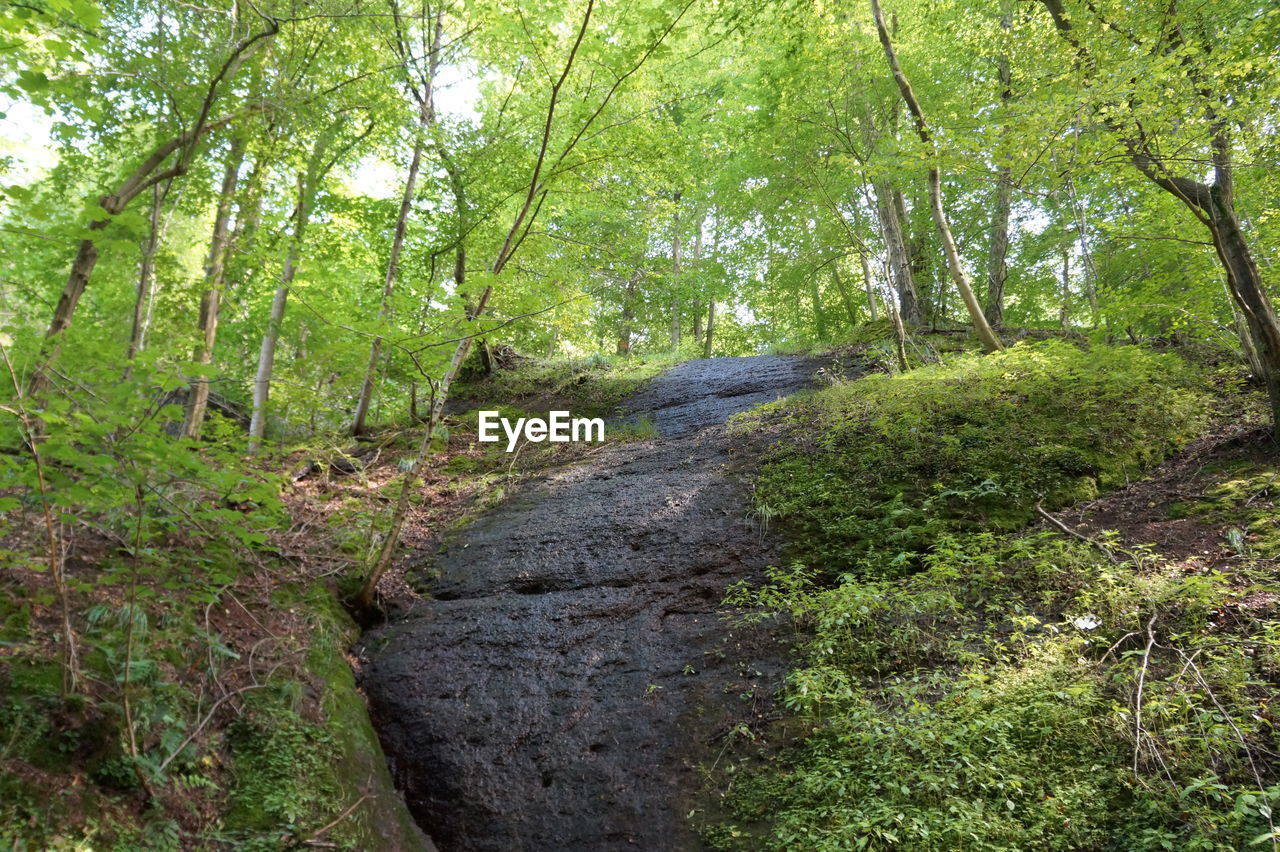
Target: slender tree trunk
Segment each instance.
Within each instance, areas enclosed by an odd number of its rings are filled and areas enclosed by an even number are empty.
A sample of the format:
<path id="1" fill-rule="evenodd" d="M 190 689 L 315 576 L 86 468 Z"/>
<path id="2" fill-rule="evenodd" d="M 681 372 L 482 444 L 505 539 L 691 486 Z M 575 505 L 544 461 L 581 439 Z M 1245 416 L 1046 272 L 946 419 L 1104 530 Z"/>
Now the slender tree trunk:
<path id="1" fill-rule="evenodd" d="M 850 291 L 838 269 L 838 263 L 831 263 L 831 275 L 832 281 L 841 300 L 850 328 L 858 326 L 859 316 Z"/>
<path id="2" fill-rule="evenodd" d="M 1011 169 L 1008 165 L 1001 165 L 997 171 L 995 193 L 992 216 L 987 274 L 987 291 L 984 312 L 989 324 L 998 328 L 1003 324 L 1004 290 L 1008 272 L 1006 260 L 1009 247 L 1009 231 L 1010 203 L 1012 190 Z M 997 72 L 1001 90 L 1000 99 L 1002 107 L 1007 105 L 1012 97 L 1010 63 L 1006 52 L 1002 49 L 997 59 Z M 1012 13 L 1006 0 L 1000 23 L 1002 30 L 1007 31 L 1012 27 Z"/>
<path id="3" fill-rule="evenodd" d="M 634 320 L 634 306 L 637 284 L 641 276 L 641 272 L 638 268 L 627 281 L 623 296 L 623 303 L 616 349 L 616 354 L 625 357 L 629 356 L 631 348 L 632 328 Z"/>
<path id="4" fill-rule="evenodd" d="M 870 266 L 866 252 L 859 252 L 859 257 L 864 286 L 866 292 L 869 315 L 872 322 L 878 321 L 878 312 L 877 299 L 874 290 L 872 276 Z"/>
<path id="5" fill-rule="evenodd" d="M 1060 248 L 1060 254 L 1062 266 L 1061 281 L 1060 325 L 1064 330 L 1068 328 L 1070 319 L 1070 255 L 1068 246 L 1064 244 Z"/>
<path id="6" fill-rule="evenodd" d="M 887 179 L 869 180 L 864 176 L 862 190 L 869 207 L 874 208 L 879 229 L 887 251 L 888 269 L 885 279 L 896 293 L 898 306 L 894 312 L 905 323 L 915 326 L 922 325 L 924 320 L 922 306 L 915 280 L 912 252 L 905 233 L 905 216 L 901 193 L 896 193 Z M 871 109 L 867 106 L 861 123 L 863 143 L 868 151 L 873 149 L 881 133 Z M 897 115 L 900 108 L 895 102 L 888 125 L 890 133 L 896 135 Z"/>
<path id="7" fill-rule="evenodd" d="M 1239 307 L 1232 293 L 1230 285 L 1224 281 L 1224 290 L 1233 315 L 1233 321 L 1246 363 L 1253 375 L 1260 378 L 1264 376 L 1266 372 L 1255 345 L 1246 319 Z"/>
<path id="8" fill-rule="evenodd" d="M 670 344 L 673 349 L 678 348 L 681 342 L 681 316 L 682 308 L 680 292 L 682 269 L 682 238 L 680 230 L 679 202 L 682 194 L 677 191 L 675 198 L 676 209 L 673 215 L 672 240 L 672 265 L 673 287 L 670 320 Z"/>
<path id="9" fill-rule="evenodd" d="M 928 177 L 929 193 L 935 222 L 953 280 L 968 311 L 975 330 L 985 349 L 989 352 L 1003 350 L 1003 345 L 993 331 L 984 316 L 959 256 L 946 214 L 942 196 L 940 171 L 936 164 L 930 168 Z M 922 110 L 897 60 L 878 0 L 871 0 L 879 38 L 899 89 L 915 120 L 917 132 L 923 142 L 932 149 L 933 145 Z"/>
<path id="10" fill-rule="evenodd" d="M 873 185 L 876 201 L 876 209 L 881 232 L 886 244 L 899 306 L 897 312 L 904 323 L 913 326 L 923 325 L 924 320 L 901 220 L 898 216 L 892 190 L 887 182 L 879 181 Z"/>
<path id="11" fill-rule="evenodd" d="M 295 239 L 287 257 L 279 285 L 274 296 L 267 330 L 262 340 L 252 396 L 252 412 L 249 433 L 248 451 L 255 454 L 260 448 L 265 435 L 267 407 L 273 373 L 275 352 L 285 311 L 289 289 L 295 276 L 300 253 Z"/>
<path id="12" fill-rule="evenodd" d="M 819 340 L 827 341 L 827 327 L 825 311 L 822 302 L 819 279 L 814 275 L 811 280 L 811 297 L 815 326 Z"/>
<path id="13" fill-rule="evenodd" d="M 274 359 L 289 293 L 300 262 L 303 239 L 310 214 L 311 190 L 309 176 L 306 172 L 299 174 L 297 185 L 298 201 L 295 222 L 279 283 L 274 296 L 265 334 L 261 343 L 257 369 L 252 394 L 252 410 L 249 434 L 248 449 L 251 454 L 259 451 L 265 435 L 267 410 L 274 367 Z"/>
<path id="14" fill-rule="evenodd" d="M 148 316 L 147 309 L 151 301 L 154 282 L 154 267 L 160 241 L 160 220 L 164 196 L 158 183 L 152 186 L 152 202 L 150 212 L 148 234 L 142 249 L 136 298 L 133 312 L 130 339 L 126 355 L 127 363 L 124 373 L 125 380 L 131 379 L 133 362 L 139 353 L 143 350 Z"/>
<path id="15" fill-rule="evenodd" d="M 707 302 L 708 308 L 705 337 L 703 343 L 703 358 L 711 358 L 713 355 L 713 337 L 715 325 L 715 300 L 709 298 Z"/>
<path id="16" fill-rule="evenodd" d="M 425 134 L 431 118 L 424 108 L 419 115 L 418 134 L 415 140 L 395 227 L 380 300 L 379 319 L 385 323 L 390 319 L 391 303 L 399 274 L 400 259 L 405 239 L 408 220 L 416 190 L 416 185 L 426 141 Z M 383 338 L 378 336 L 373 339 L 351 429 L 353 435 L 363 435 L 367 429 L 366 420 L 371 403 L 383 345 Z"/>
<path id="17" fill-rule="evenodd" d="M 1097 274 L 1089 244 L 1087 220 L 1076 191 L 1074 180 L 1068 175 L 1066 182 L 1075 216 L 1076 225 L 1083 263 L 1083 283 L 1085 295 L 1090 308 L 1090 326 L 1096 327 L 1098 320 Z"/>
<path id="18" fill-rule="evenodd" d="M 195 348 L 194 362 L 202 367 L 207 367 L 212 361 L 219 318 L 229 242 L 229 224 L 231 208 L 244 156 L 244 141 L 239 135 L 233 137 L 217 204 L 209 253 L 205 270 L 205 289 L 201 300 L 198 323 L 201 339 Z M 200 374 L 192 380 L 189 390 L 182 436 L 193 440 L 199 437 L 207 407 L 209 392 L 209 378 Z"/>
<path id="19" fill-rule="evenodd" d="M 700 280 L 700 276 L 703 242 L 703 237 L 702 233 L 705 216 L 699 216 L 695 230 L 693 249 L 694 276 Z M 702 320 L 703 305 L 700 298 L 695 298 L 690 307 L 693 315 L 693 338 L 697 347 L 701 348 L 703 343 Z M 699 284 L 698 289 L 703 289 Z"/>
<path id="20" fill-rule="evenodd" d="M 1009 246 L 1009 224 L 1011 191 L 1010 168 L 1002 165 L 998 171 L 993 208 L 990 238 L 990 253 L 988 258 L 986 303 L 984 307 L 984 313 L 989 323 L 996 328 L 1004 323 L 1004 290 L 1008 272 L 1006 260 Z"/>
<path id="21" fill-rule="evenodd" d="M 896 352 L 900 369 L 904 373 L 910 370 L 906 349 L 907 333 L 897 301 L 891 298 L 887 300 L 887 304 L 895 336 Z"/>
<path id="22" fill-rule="evenodd" d="M 296 185 L 297 199 L 294 215 L 294 225 L 278 287 L 273 300 L 271 312 L 260 350 L 252 397 L 253 401 L 248 444 L 249 453 L 254 453 L 260 448 L 265 434 L 267 409 L 274 366 L 274 358 L 288 296 L 300 262 L 305 235 L 319 187 L 325 176 L 341 157 L 372 132 L 376 125 L 371 121 L 364 132 L 344 142 L 331 157 L 330 152 L 345 125 L 343 121 L 336 121 L 323 130 L 315 143 L 305 166 L 298 174 Z"/>
<path id="23" fill-rule="evenodd" d="M 1003 350 L 1003 345 L 987 322 L 965 271 L 952 235 L 943 204 L 939 168 L 933 167 L 929 174 L 929 183 L 934 217 L 953 280 L 968 312 L 975 330 L 985 349 L 990 352 Z"/>

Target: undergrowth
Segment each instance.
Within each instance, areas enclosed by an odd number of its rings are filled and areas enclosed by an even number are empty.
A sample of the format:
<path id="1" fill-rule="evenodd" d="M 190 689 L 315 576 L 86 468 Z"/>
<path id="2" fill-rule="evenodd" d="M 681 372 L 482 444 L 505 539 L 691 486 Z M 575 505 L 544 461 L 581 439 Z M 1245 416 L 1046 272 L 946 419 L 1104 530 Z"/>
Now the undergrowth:
<path id="1" fill-rule="evenodd" d="M 81 850 L 281 849 L 313 841 L 333 849 L 377 849 L 392 820 L 373 792 L 391 790 L 390 778 L 342 651 L 357 633 L 323 578 L 334 574 L 332 554 L 309 552 L 308 540 L 327 541 L 313 530 L 303 483 L 291 487 L 271 461 L 246 466 L 236 452 L 240 438 L 213 427 L 203 443 L 173 438 L 183 412 L 164 395 L 174 380 L 138 365 L 139 385 L 105 383 L 88 407 L 56 395 L 32 416 L 0 420 L 0 849 Z M 358 777 L 371 793 L 362 798 L 349 781 Z"/>
<path id="2" fill-rule="evenodd" d="M 688 357 L 681 350 L 633 356 L 629 358 L 597 355 L 583 358 L 529 359 L 516 369 L 500 369 L 487 376 L 475 376 L 456 384 L 451 393 L 451 403 L 470 408 L 511 406 L 540 416 L 552 408 L 566 408 L 578 417 L 606 417 L 617 413 L 618 405 L 653 377 Z"/>
<path id="3" fill-rule="evenodd" d="M 1015 530 L 1033 518 L 1037 502 L 1051 508 L 1084 499 L 1126 482 L 1196 434 L 1207 412 L 1207 397 L 1192 370 L 1176 356 L 1154 354 L 1134 347 L 1082 349 L 1066 342 L 1018 345 L 993 356 L 962 355 L 903 374 L 876 374 L 762 407 L 737 421 L 738 430 L 782 424 L 787 436 L 766 461 L 756 486 L 756 510 L 765 520 L 784 524 L 794 552 L 833 577 L 850 570 L 862 576 L 898 576 L 918 568 L 919 554 L 942 532 L 963 529 Z"/>
<path id="4" fill-rule="evenodd" d="M 761 471 L 757 504 L 791 533 L 793 561 L 758 584 L 736 586 L 727 602 L 746 609 L 746 619 L 783 618 L 797 630 L 797 660 L 780 695 L 784 721 L 736 730 L 732 751 L 711 773 L 723 811 L 700 826 L 713 848 L 743 850 L 1229 850 L 1276 847 L 1272 810 L 1280 800 L 1271 712 L 1280 670 L 1280 621 L 1275 616 L 1274 563 L 1253 551 L 1183 561 L 1122 542 L 1116 533 L 1081 538 L 1026 528 L 1039 506 L 1060 507 L 1134 479 L 1202 429 L 1209 404 L 1200 376 L 1173 355 L 1048 343 L 1016 346 L 1002 355 L 962 357 L 903 375 L 873 377 L 781 403 L 744 421 L 738 428 L 784 428 L 784 443 Z M 1237 521 L 1271 480 L 1252 468 L 1246 482 L 1205 488 L 1220 513 Z"/>

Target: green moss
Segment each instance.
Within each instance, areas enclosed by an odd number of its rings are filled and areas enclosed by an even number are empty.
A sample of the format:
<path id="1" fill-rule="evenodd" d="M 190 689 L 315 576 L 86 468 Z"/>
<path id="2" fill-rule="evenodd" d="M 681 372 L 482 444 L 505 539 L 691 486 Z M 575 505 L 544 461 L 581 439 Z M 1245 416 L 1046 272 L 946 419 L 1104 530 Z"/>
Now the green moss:
<path id="1" fill-rule="evenodd" d="M 1094 547 L 1050 533 L 1004 536 L 984 534 L 940 537 L 919 572 L 904 578 L 826 584 L 802 564 L 773 571 L 768 585 L 738 589 L 732 603 L 786 614 L 801 628 L 800 664 L 789 676 L 782 703 L 810 731 L 802 744 L 762 764 L 752 750 L 737 748 L 719 762 L 729 815 L 706 834 L 716 848 L 743 850 L 996 850 L 1163 849 L 1230 850 L 1243 848 L 1268 828 L 1263 803 L 1280 801 L 1280 786 L 1259 791 L 1238 738 L 1263 749 L 1272 737 L 1254 689 L 1273 670 L 1279 622 L 1269 618 L 1242 636 L 1208 628 L 1236 591 L 1226 576 L 1192 576 L 1155 560 L 1115 565 Z M 1141 779 L 1134 779 L 1131 701 L 1140 680 L 1146 704 L 1144 748 L 1159 750 L 1159 763 L 1143 758 Z M 1190 655 L 1214 693 L 1185 679 Z M 1147 648 L 1140 640 L 1154 623 L 1163 646 Z"/>
<path id="2" fill-rule="evenodd" d="M 874 375 L 780 402 L 738 422 L 739 429 L 780 421 L 788 433 L 763 466 L 756 491 L 756 507 L 764 518 L 782 521 L 792 541 L 791 556 L 828 571 L 887 577 L 914 569 L 932 540 L 942 532 L 967 529 L 1016 530 L 1032 519 L 1037 501 L 1051 508 L 1086 499 L 1122 484 L 1163 458 L 1194 434 L 1204 419 L 1209 401 L 1195 372 L 1175 356 L 1154 354 L 1133 347 L 1085 349 L 1057 341 L 1019 345 L 992 356 L 966 355 L 899 375 Z"/>
<path id="3" fill-rule="evenodd" d="M 325 833 L 324 841 L 343 849 L 375 852 L 424 849 L 426 842 L 393 785 L 386 762 L 344 652 L 359 636 L 359 629 L 324 585 L 306 587 L 284 586 L 273 592 L 273 605 L 304 612 L 312 632 L 306 654 L 307 682 L 289 681 L 247 695 L 247 710 L 227 732 L 233 778 L 224 825 L 242 848 L 274 849 L 280 837 L 304 837 L 345 813 L 345 817 Z"/>
<path id="4" fill-rule="evenodd" d="M 500 408 L 498 402 L 543 416 L 550 407 L 567 408 L 577 416 L 608 416 L 617 412 L 619 404 L 655 376 L 681 360 L 680 353 L 658 353 L 628 358 L 597 356 L 580 359 L 531 360 L 512 370 L 498 370 L 490 376 L 456 384 L 451 393 L 452 401 L 470 403 L 483 408 Z"/>
<path id="5" fill-rule="evenodd" d="M 309 825 L 320 825 L 324 814 L 333 813 L 338 799 L 338 780 L 333 770 L 334 756 L 333 740 L 323 726 L 303 720 L 295 710 L 287 688 L 269 691 L 260 690 L 246 697 L 246 710 L 231 727 L 228 734 L 233 780 L 225 822 L 229 831 L 259 833 L 274 829 L 284 832 L 301 831 Z"/>
<path id="6" fill-rule="evenodd" d="M 424 849 L 426 842 L 394 787 L 385 758 L 349 664 L 341 652 L 358 638 L 359 630 L 326 589 L 316 587 L 309 596 L 309 605 L 316 618 L 316 637 L 308 656 L 308 668 L 322 684 L 322 707 L 324 724 L 334 748 L 335 766 L 339 778 L 347 779 L 344 809 L 354 803 L 361 788 L 372 795 L 345 820 L 338 836 L 345 838 L 357 849 L 374 852 Z M 360 785 L 349 783 L 354 779 L 360 779 Z"/>
<path id="7" fill-rule="evenodd" d="M 1280 556 L 1280 516 L 1277 512 L 1276 498 L 1280 495 L 1280 469 L 1273 465 L 1244 462 L 1228 467 L 1222 466 L 1211 472 L 1212 484 L 1205 489 L 1201 499 L 1190 507 L 1188 515 L 1210 525 L 1228 525 L 1244 535 L 1240 542 L 1227 542 L 1235 549 L 1247 551 L 1241 554 L 1270 559 Z M 1226 535 L 1233 537 L 1229 529 Z"/>
<path id="8" fill-rule="evenodd" d="M 709 846 L 735 850 L 919 850 L 1240 849 L 1269 831 L 1268 811 L 1280 803 L 1280 785 L 1259 789 L 1247 753 L 1269 749 L 1273 732 L 1257 708 L 1274 702 L 1280 623 L 1265 609 L 1225 620 L 1222 614 L 1259 580 L 1271 581 L 1271 564 L 1240 560 L 1229 576 L 1167 564 L 1146 550 L 1119 565 L 1096 547 L 1052 533 L 1024 533 L 1037 503 L 1059 507 L 1125 484 L 1197 433 L 1210 402 L 1196 371 L 1175 358 L 1131 348 L 1085 350 L 1057 342 L 1020 346 L 993 356 L 967 355 L 897 376 L 876 376 L 780 402 L 739 421 L 737 428 L 780 429 L 783 444 L 765 461 L 757 487 L 757 511 L 789 532 L 793 564 L 770 571 L 768 583 L 735 587 L 728 601 L 755 619 L 789 618 L 798 638 L 796 662 L 780 698 L 787 712 L 786 726 L 762 727 L 727 743 L 708 775 L 723 811 L 701 827 Z M 1204 502 L 1170 507 L 1170 513 L 1233 519 L 1258 551 L 1275 529 L 1267 469 L 1225 468 Z M 1134 695 L 1144 697 L 1143 733 L 1135 742 Z M 785 749 L 746 744 L 770 740 L 793 743 Z"/>

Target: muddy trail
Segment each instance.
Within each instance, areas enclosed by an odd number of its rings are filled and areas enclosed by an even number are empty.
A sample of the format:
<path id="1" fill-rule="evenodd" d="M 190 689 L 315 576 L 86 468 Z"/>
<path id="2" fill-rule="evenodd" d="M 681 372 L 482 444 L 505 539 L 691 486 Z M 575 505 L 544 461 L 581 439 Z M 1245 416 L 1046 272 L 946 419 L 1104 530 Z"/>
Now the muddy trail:
<path id="1" fill-rule="evenodd" d="M 784 650 L 764 634 L 732 627 L 721 603 L 728 584 L 758 575 L 778 555 L 748 511 L 747 453 L 725 435 L 728 416 L 803 387 L 823 364 L 801 357 L 760 356 L 689 361 L 656 378 L 626 406 L 630 416 L 650 417 L 661 438 L 606 447 L 587 460 L 533 480 L 451 540 L 432 565 L 431 599 L 366 636 L 364 683 L 373 717 L 413 813 L 442 850 L 676 850 L 701 848 L 688 820 L 702 782 L 698 768 L 735 725 L 762 713 L 784 670 Z"/>

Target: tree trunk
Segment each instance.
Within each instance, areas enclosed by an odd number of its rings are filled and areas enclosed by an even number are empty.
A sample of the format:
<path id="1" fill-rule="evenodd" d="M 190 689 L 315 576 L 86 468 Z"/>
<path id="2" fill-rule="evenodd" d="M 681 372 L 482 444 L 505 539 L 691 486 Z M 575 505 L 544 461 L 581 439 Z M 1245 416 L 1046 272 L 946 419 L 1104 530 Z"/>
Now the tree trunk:
<path id="1" fill-rule="evenodd" d="M 1085 296 L 1090 307 L 1091 326 L 1096 327 L 1098 319 L 1097 276 L 1089 243 L 1087 221 L 1075 188 L 1074 180 L 1068 174 L 1066 182 L 1075 216 L 1078 237 L 1083 261 L 1083 283 Z"/>
<path id="2" fill-rule="evenodd" d="M 887 303 L 895 335 L 896 353 L 900 369 L 904 373 L 910 370 L 906 349 L 907 333 L 897 301 L 891 298 L 886 301 Z"/>
<path id="3" fill-rule="evenodd" d="M 267 327 L 261 344 L 256 374 L 252 394 L 252 411 L 249 431 L 248 450 L 251 454 L 259 451 L 265 435 L 267 409 L 274 366 L 274 358 L 287 301 L 288 294 L 300 263 L 302 243 L 310 213 L 310 181 L 307 173 L 300 173 L 297 181 L 298 203 L 294 227 L 279 284 L 274 296 Z"/>
<path id="4" fill-rule="evenodd" d="M 148 236 L 143 245 L 139 271 L 139 277 L 129 343 L 126 356 L 128 362 L 124 372 L 125 380 L 131 379 L 133 362 L 144 347 L 148 316 L 148 307 L 151 303 L 154 280 L 154 264 L 160 241 L 160 217 L 165 193 L 161 191 L 159 183 L 152 186 L 152 202 L 149 220 Z"/>
<path id="5" fill-rule="evenodd" d="M 924 321 L 904 234 L 893 200 L 893 192 L 887 182 L 879 181 L 873 185 L 876 201 L 876 210 L 881 232 L 886 244 L 899 306 L 897 312 L 904 324 L 920 327 Z"/>
<path id="6" fill-rule="evenodd" d="M 1254 343 L 1247 320 L 1238 305 L 1232 293 L 1230 285 L 1224 281 L 1224 290 L 1233 315 L 1233 321 L 1245 360 L 1252 374 L 1259 378 L 1265 377 L 1266 372 Z"/>
<path id="7" fill-rule="evenodd" d="M 873 283 L 870 266 L 866 252 L 859 252 L 859 257 L 870 318 L 872 322 L 878 321 L 878 311 L 877 300 L 874 291 Z"/>
<path id="8" fill-rule="evenodd" d="M 939 169 L 935 166 L 929 171 L 929 185 L 934 217 L 952 278 L 966 307 L 975 330 L 985 349 L 990 352 L 1003 350 L 1003 345 L 986 320 L 963 266 L 950 229 L 943 204 Z"/>
<path id="9" fill-rule="evenodd" d="M 819 280 L 815 275 L 811 280 L 811 291 L 812 307 L 817 335 L 820 341 L 827 341 L 827 328 L 825 312 L 822 303 Z"/>
<path id="10" fill-rule="evenodd" d="M 703 305 L 701 299 L 695 298 L 690 307 L 693 315 L 693 336 L 696 347 L 701 348 L 703 343 L 702 320 Z M 695 278 L 699 278 L 700 263 L 702 256 L 703 239 L 702 232 L 705 215 L 698 218 L 695 230 L 693 249 L 693 258 Z M 697 289 L 702 290 L 701 285 Z"/>
<path id="11" fill-rule="evenodd" d="M 300 251 L 295 237 L 289 251 L 279 285 L 274 296 L 267 330 L 262 340 L 252 396 L 252 412 L 249 433 L 248 452 L 255 453 L 259 450 L 265 435 L 266 411 L 273 372 L 275 351 L 285 310 L 289 289 L 295 276 Z"/>
<path id="12" fill-rule="evenodd" d="M 634 320 L 634 304 L 637 284 L 641 276 L 641 271 L 636 269 L 627 283 L 624 291 L 622 311 L 616 348 L 616 354 L 625 357 L 630 356 L 632 332 L 632 327 Z"/>
<path id="13" fill-rule="evenodd" d="M 849 323 L 850 328 L 857 327 L 859 319 L 858 313 L 851 294 L 846 284 L 838 270 L 838 263 L 832 263 L 831 268 L 832 281 L 839 295 Z M 865 259 L 864 261 L 864 274 L 865 270 Z"/>
<path id="14" fill-rule="evenodd" d="M 1259 269 L 1242 232 L 1229 195 L 1215 186 L 1210 188 L 1212 214 L 1209 220 L 1209 226 L 1218 255 L 1228 273 L 1228 278 L 1237 306 L 1244 315 L 1252 336 L 1257 356 L 1264 370 L 1263 375 L 1272 409 L 1273 429 L 1280 437 L 1280 323 L 1263 285 Z"/>
<path id="15" fill-rule="evenodd" d="M 927 222 L 920 224 L 921 230 L 913 236 L 912 231 L 913 222 L 906 209 L 904 192 L 895 188 L 892 192 L 893 206 L 900 230 L 905 254 L 911 273 L 911 278 L 920 316 L 920 325 L 936 326 L 934 291 L 945 292 L 945 287 L 934 287 L 931 258 L 928 252 Z M 913 210 L 916 203 L 913 198 Z"/>
<path id="16" fill-rule="evenodd" d="M 975 330 L 985 349 L 990 352 L 1002 350 L 1004 346 L 992 330 L 983 313 L 961 262 L 945 211 L 941 189 L 940 170 L 936 164 L 929 169 L 928 180 L 929 192 L 934 219 L 953 280 L 966 306 Z M 897 60 L 878 0 L 871 0 L 879 38 L 897 85 L 915 120 L 917 132 L 923 142 L 932 149 L 933 145 L 922 110 Z"/>
<path id="17" fill-rule="evenodd" d="M 1006 260 L 1009 247 L 1010 200 L 1012 191 L 1011 168 L 1003 164 L 997 171 L 990 235 L 990 245 L 987 268 L 987 289 L 984 313 L 988 322 L 994 327 L 1000 327 L 1004 321 L 1004 290 L 1008 272 Z M 1012 97 L 1010 64 L 1007 54 L 1003 49 L 997 59 L 998 78 L 1001 90 L 1000 97 L 1002 106 L 1007 104 Z M 1012 23 L 1012 16 L 1006 1 L 1001 23 L 1002 30 L 1010 30 Z"/>
<path id="18" fill-rule="evenodd" d="M 990 253 L 988 258 L 986 303 L 984 307 L 984 314 L 991 326 L 998 327 L 1004 323 L 1004 290 L 1008 272 L 1006 260 L 1009 246 L 1009 230 L 1011 184 L 1009 167 L 1003 166 L 998 170 L 990 237 Z"/>
<path id="19" fill-rule="evenodd" d="M 201 300 L 198 325 L 202 338 L 195 348 L 194 362 L 202 367 L 211 365 L 216 338 L 229 242 L 229 223 L 231 207 L 244 157 L 244 140 L 238 135 L 233 137 L 217 204 L 209 253 L 205 271 L 205 289 Z M 193 440 L 199 437 L 206 411 L 209 393 L 209 378 L 199 374 L 191 381 L 182 435 Z"/>
<path id="20" fill-rule="evenodd" d="M 371 121 L 362 133 L 343 143 L 331 157 L 330 150 L 345 126 L 341 119 L 325 127 L 313 147 L 305 167 L 299 172 L 296 185 L 297 199 L 294 215 L 294 226 L 280 280 L 273 302 L 266 332 L 262 341 L 252 395 L 253 401 L 248 444 L 249 453 L 254 453 L 260 448 L 265 434 L 267 409 L 274 366 L 274 357 L 288 296 L 301 259 L 302 247 L 317 193 L 322 180 L 339 159 L 374 130 L 376 123 Z"/>
<path id="21" fill-rule="evenodd" d="M 1070 317 L 1070 255 L 1068 246 L 1064 244 L 1060 248 L 1060 255 L 1062 264 L 1061 283 L 1060 325 L 1064 330 L 1068 328 Z"/>
<path id="22" fill-rule="evenodd" d="M 389 320 L 391 312 L 391 302 L 399 275 L 400 257 L 403 249 L 409 216 L 416 189 L 416 184 L 425 145 L 425 134 L 431 118 L 424 108 L 419 115 L 419 125 L 405 182 L 401 203 L 397 217 L 380 300 L 379 318 L 384 324 Z M 372 400 L 375 380 L 381 358 L 383 338 L 376 335 L 371 344 L 368 362 L 359 395 L 351 429 L 353 435 L 363 435 L 367 429 L 366 420 Z"/>
<path id="23" fill-rule="evenodd" d="M 713 337 L 715 322 L 715 301 L 712 299 L 708 299 L 708 308 L 706 330 L 703 346 L 703 358 L 711 358 L 713 355 Z"/>
<path id="24" fill-rule="evenodd" d="M 682 269 L 682 256 L 683 246 L 680 225 L 679 204 L 682 193 L 676 192 L 674 196 L 675 209 L 673 214 L 672 233 L 672 297 L 670 319 L 670 344 L 673 349 L 678 348 L 681 342 L 681 324 L 682 302 L 680 293 Z"/>

